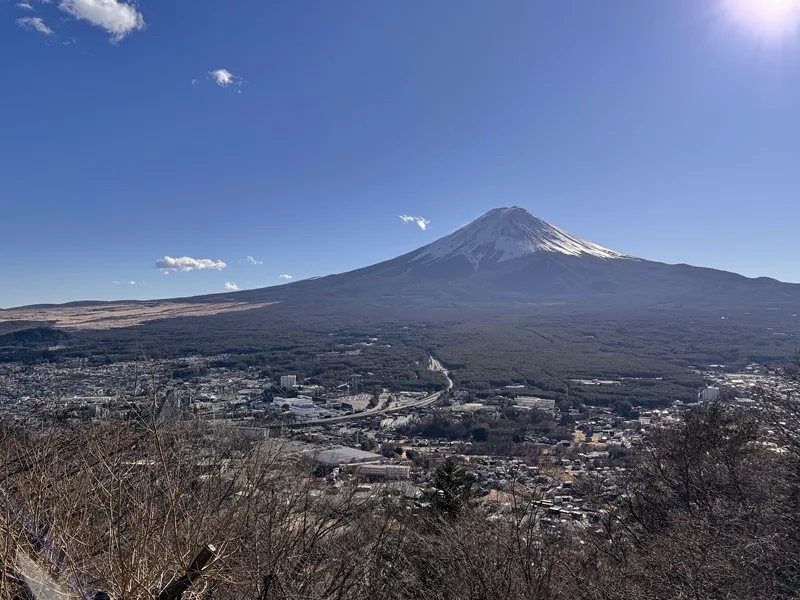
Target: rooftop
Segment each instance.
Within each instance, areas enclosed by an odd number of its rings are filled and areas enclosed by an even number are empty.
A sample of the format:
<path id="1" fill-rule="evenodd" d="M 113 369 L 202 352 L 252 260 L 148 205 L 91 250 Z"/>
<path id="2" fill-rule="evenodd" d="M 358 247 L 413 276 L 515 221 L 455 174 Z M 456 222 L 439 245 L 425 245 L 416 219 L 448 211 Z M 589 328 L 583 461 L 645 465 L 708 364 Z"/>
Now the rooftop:
<path id="1" fill-rule="evenodd" d="M 359 463 L 364 462 L 382 460 L 383 456 L 354 448 L 341 446 L 320 452 L 317 456 L 317 461 L 326 465 L 333 465 Z"/>

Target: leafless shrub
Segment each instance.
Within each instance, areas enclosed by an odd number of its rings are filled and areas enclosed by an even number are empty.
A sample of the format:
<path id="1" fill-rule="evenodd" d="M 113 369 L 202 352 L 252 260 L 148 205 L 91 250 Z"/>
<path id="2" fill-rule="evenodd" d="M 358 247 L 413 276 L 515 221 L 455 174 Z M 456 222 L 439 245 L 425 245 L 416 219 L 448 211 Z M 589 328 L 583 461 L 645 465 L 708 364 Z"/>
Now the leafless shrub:
<path id="1" fill-rule="evenodd" d="M 474 506 L 452 519 L 442 519 L 403 500 L 388 501 L 379 489 L 369 493 L 346 481 L 337 490 L 321 484 L 304 458 L 293 455 L 279 441 L 249 442 L 209 422 L 159 418 L 155 399 L 150 411 L 128 422 L 33 431 L 0 426 L 0 598 L 24 597 L 18 567 L 19 555 L 31 556 L 40 569 L 78 597 L 89 598 L 100 589 L 119 599 L 153 598 L 184 575 L 200 549 L 213 544 L 213 557 L 183 595 L 185 599 L 324 600 L 376 599 L 587 600 L 684 598 L 739 599 L 795 598 L 797 593 L 800 549 L 796 519 L 800 505 L 798 458 L 791 446 L 800 436 L 791 396 L 763 396 L 772 405 L 752 416 L 714 404 L 687 414 L 684 420 L 651 432 L 630 471 L 585 479 L 575 492 L 584 497 L 591 521 L 559 526 L 548 519 L 537 489 L 511 489 L 501 507 Z M 762 444 L 765 429 L 774 434 L 775 446 Z"/>

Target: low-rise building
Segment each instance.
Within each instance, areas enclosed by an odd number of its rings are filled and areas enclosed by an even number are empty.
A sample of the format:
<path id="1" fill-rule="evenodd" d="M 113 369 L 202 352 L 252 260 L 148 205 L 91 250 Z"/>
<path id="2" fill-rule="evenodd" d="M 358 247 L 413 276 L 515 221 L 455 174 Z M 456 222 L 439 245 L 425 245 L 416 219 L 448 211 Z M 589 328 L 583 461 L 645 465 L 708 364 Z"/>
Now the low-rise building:
<path id="1" fill-rule="evenodd" d="M 555 410 L 555 400 L 537 397 L 527 396 L 519 396 L 514 400 L 515 406 L 523 408 L 531 408 L 539 410 L 551 412 Z"/>
<path id="2" fill-rule="evenodd" d="M 381 455 L 368 452 L 355 448 L 340 446 L 322 451 L 316 457 L 317 462 L 324 466 L 333 467 L 366 463 L 381 463 L 384 459 Z"/>
<path id="3" fill-rule="evenodd" d="M 411 467 L 407 465 L 379 464 L 367 463 L 369 464 L 358 464 L 354 469 L 357 475 L 369 478 L 398 480 L 410 478 Z"/>

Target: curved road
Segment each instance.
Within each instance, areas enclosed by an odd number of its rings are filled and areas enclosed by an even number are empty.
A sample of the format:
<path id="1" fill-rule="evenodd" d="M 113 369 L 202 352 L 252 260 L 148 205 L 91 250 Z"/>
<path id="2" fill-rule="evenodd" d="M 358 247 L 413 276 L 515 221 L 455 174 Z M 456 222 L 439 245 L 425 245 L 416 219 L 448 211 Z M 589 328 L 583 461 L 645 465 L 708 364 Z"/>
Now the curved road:
<path id="1" fill-rule="evenodd" d="M 410 408 L 415 408 L 429 405 L 437 401 L 443 392 L 439 391 L 419 399 L 395 407 L 380 409 L 375 409 L 349 415 L 293 423 L 290 427 L 297 427 L 323 425 L 349 421 L 401 411 Z M 443 391 L 450 391 L 454 388 L 454 383 L 449 374 L 440 361 L 432 356 L 429 356 L 430 363 L 429 370 L 439 372 L 443 374 L 447 381 L 447 388 Z"/>
<path id="2" fill-rule="evenodd" d="M 447 381 L 447 386 L 446 390 L 449 391 L 455 386 L 453 380 L 449 377 L 449 373 L 444 367 L 440 361 L 432 356 L 429 356 L 430 362 L 429 370 L 436 371 L 442 373 L 446 377 Z"/>

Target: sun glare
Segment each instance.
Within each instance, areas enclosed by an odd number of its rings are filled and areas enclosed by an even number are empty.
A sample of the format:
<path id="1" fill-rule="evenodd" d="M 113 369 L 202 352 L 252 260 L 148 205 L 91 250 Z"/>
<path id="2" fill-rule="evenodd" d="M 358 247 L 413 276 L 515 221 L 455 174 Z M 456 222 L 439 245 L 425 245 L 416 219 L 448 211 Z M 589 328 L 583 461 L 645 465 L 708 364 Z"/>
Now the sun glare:
<path id="1" fill-rule="evenodd" d="M 726 15 L 739 26 L 764 41 L 780 41 L 796 34 L 800 31 L 800 0 L 722 0 Z"/>

